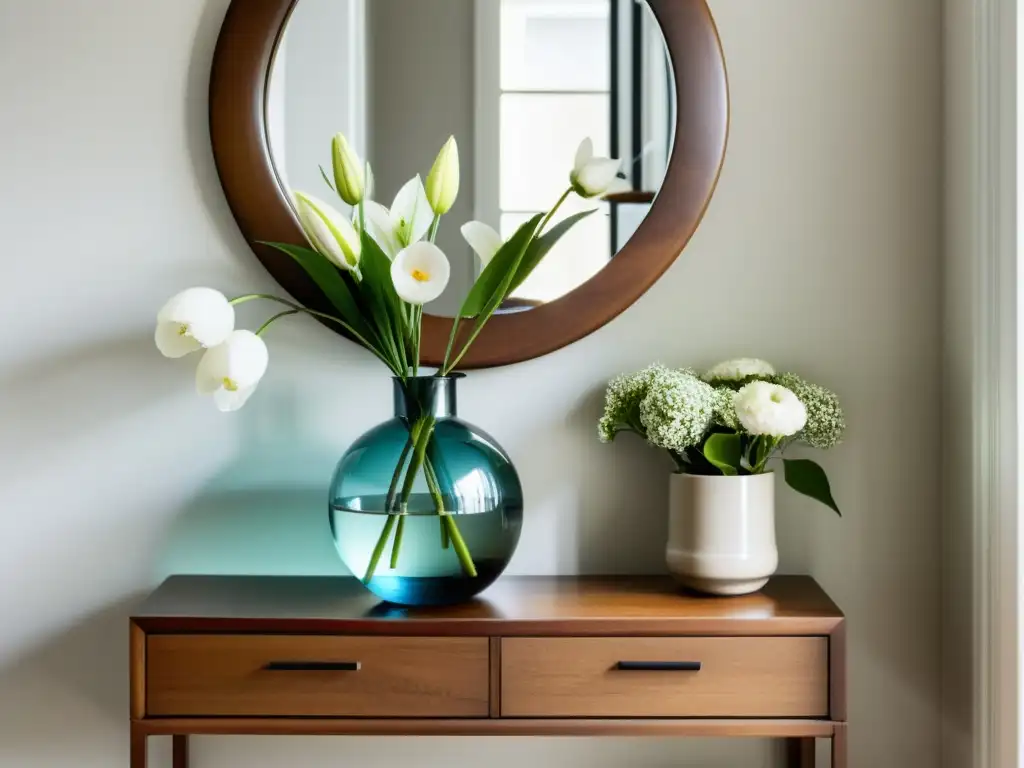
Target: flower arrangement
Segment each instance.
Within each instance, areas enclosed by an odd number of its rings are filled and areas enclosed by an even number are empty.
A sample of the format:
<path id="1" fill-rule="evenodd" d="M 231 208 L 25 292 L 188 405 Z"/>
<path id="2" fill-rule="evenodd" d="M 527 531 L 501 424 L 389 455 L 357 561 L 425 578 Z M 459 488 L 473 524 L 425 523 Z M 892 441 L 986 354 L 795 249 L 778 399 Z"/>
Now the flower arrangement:
<path id="1" fill-rule="evenodd" d="M 264 337 L 269 328 L 285 317 L 305 314 L 334 325 L 378 358 L 403 386 L 419 375 L 423 305 L 439 297 L 447 286 L 451 270 L 448 258 L 435 243 L 443 217 L 450 211 L 460 190 L 459 148 L 453 136 L 443 145 L 424 183 L 419 175 L 401 187 L 389 209 L 374 200 L 372 168 L 358 157 L 342 133 L 332 138 L 332 177 L 321 168 L 325 182 L 348 209 L 348 214 L 306 192 L 293 192 L 295 210 L 309 246 L 267 242 L 295 260 L 321 290 L 329 310 L 314 309 L 285 298 L 264 294 L 249 294 L 230 299 L 212 288 L 191 288 L 171 298 L 158 313 L 155 343 L 164 356 L 176 358 L 203 350 L 196 372 L 196 387 L 222 411 L 237 411 L 252 395 L 268 367 L 269 356 Z M 619 176 L 620 161 L 595 156 L 591 139 L 581 142 L 566 190 L 550 210 L 533 216 L 505 240 L 486 223 L 471 220 L 460 228 L 466 241 L 480 259 L 482 267 L 453 324 L 443 363 L 434 375 L 450 377 L 493 314 L 526 279 L 570 228 L 595 211 L 580 212 L 555 223 L 555 214 L 572 193 L 588 200 L 605 196 L 626 184 Z M 416 418 L 408 424 L 409 434 L 385 499 L 387 517 L 363 580 L 371 580 L 393 532 L 391 568 L 398 562 L 410 494 L 417 476 L 422 472 L 440 522 L 442 546 L 454 548 L 466 575 L 476 576 L 474 561 L 442 496 L 429 450 L 435 423 L 429 404 L 424 404 Z M 235 329 L 234 306 L 254 300 L 266 300 L 282 307 L 255 331 Z"/>
<path id="2" fill-rule="evenodd" d="M 769 462 L 797 442 L 824 451 L 840 443 L 845 427 L 844 415 L 835 393 L 790 373 L 777 373 L 769 363 L 756 359 L 737 359 L 721 363 L 702 374 L 692 369 L 670 369 L 658 363 L 636 373 L 616 377 L 607 388 L 605 409 L 598 426 L 601 441 L 610 442 L 621 432 L 635 432 L 651 444 L 667 451 L 680 474 L 740 476 L 766 473 Z M 782 457 L 785 480 L 791 487 L 839 512 L 824 470 L 812 460 Z"/>

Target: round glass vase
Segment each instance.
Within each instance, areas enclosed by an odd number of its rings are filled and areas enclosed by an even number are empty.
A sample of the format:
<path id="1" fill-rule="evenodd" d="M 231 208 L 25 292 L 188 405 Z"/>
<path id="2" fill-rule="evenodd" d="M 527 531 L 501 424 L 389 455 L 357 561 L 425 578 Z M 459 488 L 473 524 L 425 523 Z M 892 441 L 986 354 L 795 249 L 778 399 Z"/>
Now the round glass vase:
<path id="1" fill-rule="evenodd" d="M 490 435 L 457 417 L 456 377 L 417 377 L 402 381 L 394 378 L 394 417 L 365 433 L 349 449 L 338 464 L 330 489 L 330 521 L 335 544 L 344 564 L 370 591 L 387 602 L 411 606 L 444 605 L 467 601 L 491 585 L 504 571 L 516 548 L 521 531 L 523 503 L 520 479 L 508 455 Z"/>

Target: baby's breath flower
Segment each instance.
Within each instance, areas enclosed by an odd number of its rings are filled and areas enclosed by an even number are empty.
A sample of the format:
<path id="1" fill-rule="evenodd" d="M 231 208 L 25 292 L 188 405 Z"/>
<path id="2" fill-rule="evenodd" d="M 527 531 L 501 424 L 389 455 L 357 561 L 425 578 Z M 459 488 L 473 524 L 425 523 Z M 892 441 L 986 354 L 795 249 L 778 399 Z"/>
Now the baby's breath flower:
<path id="1" fill-rule="evenodd" d="M 845 418 L 837 396 L 828 389 L 808 382 L 793 373 L 782 373 L 772 379 L 777 383 L 793 391 L 807 409 L 807 424 L 799 437 L 813 448 L 828 449 L 840 443 L 845 427 Z"/>
<path id="2" fill-rule="evenodd" d="M 736 414 L 734 399 L 734 391 L 727 387 L 717 387 L 714 389 L 715 401 L 713 420 L 716 425 L 741 432 L 742 427 Z"/>
<path id="3" fill-rule="evenodd" d="M 751 379 L 767 379 L 775 374 L 775 369 L 771 364 L 763 360 L 755 358 L 741 358 L 724 361 L 714 366 L 704 374 L 704 379 L 712 384 L 728 382 L 745 382 Z"/>
<path id="4" fill-rule="evenodd" d="M 700 444 L 711 425 L 716 403 L 715 389 L 692 374 L 682 371 L 664 371 L 654 377 L 647 394 L 640 405 L 640 419 L 647 432 L 648 440 L 654 445 L 674 451 L 679 451 Z"/>
<path id="5" fill-rule="evenodd" d="M 636 373 L 620 375 L 612 380 L 607 387 L 604 413 L 598 423 L 598 432 L 601 442 L 611 442 L 620 431 L 635 431 L 646 437 L 640 418 L 640 404 L 646 396 L 652 381 L 670 371 L 662 364 L 654 364 Z"/>

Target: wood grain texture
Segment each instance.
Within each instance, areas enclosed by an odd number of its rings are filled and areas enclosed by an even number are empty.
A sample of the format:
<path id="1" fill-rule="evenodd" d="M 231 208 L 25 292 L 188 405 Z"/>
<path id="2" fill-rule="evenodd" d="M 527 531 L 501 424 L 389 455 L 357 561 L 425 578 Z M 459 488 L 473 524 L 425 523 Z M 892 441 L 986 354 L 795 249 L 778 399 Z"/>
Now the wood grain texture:
<path id="1" fill-rule="evenodd" d="M 189 764 L 189 740 L 187 735 L 176 734 L 172 736 L 172 764 L 173 768 L 188 768 Z"/>
<path id="2" fill-rule="evenodd" d="M 148 713 L 153 716 L 420 717 L 487 717 L 489 692 L 488 644 L 487 638 L 440 638 L 334 637 L 277 635 L 155 635 L 148 639 Z M 272 671 L 265 669 L 270 662 L 349 662 L 359 662 L 359 671 Z"/>
<path id="3" fill-rule="evenodd" d="M 142 629 L 134 622 L 130 622 L 129 629 L 130 636 L 129 640 L 130 716 L 134 721 L 146 716 L 146 638 Z"/>
<path id="4" fill-rule="evenodd" d="M 500 717 L 501 685 L 501 638 L 493 637 L 489 639 L 490 657 L 490 694 L 489 711 L 490 717 L 495 718 Z"/>
<path id="5" fill-rule="evenodd" d="M 674 70 L 678 118 L 674 139 L 674 149 L 660 193 L 639 230 L 601 272 L 568 295 L 530 311 L 500 315 L 493 318 L 462 363 L 466 369 L 503 365 L 543 355 L 572 343 L 604 325 L 634 303 L 676 259 L 695 232 L 717 184 L 725 154 L 729 124 L 728 84 L 721 42 L 705 0 L 647 0 L 662 26 Z M 233 0 L 224 21 L 213 61 L 210 91 L 210 126 L 215 159 L 228 202 L 246 239 L 269 272 L 288 293 L 309 307 L 328 310 L 320 292 L 290 258 L 264 245 L 260 241 L 304 243 L 271 159 L 264 115 L 267 75 L 283 26 L 296 0 Z M 446 318 L 424 316 L 422 358 L 426 365 L 437 365 L 443 357 L 452 322 Z"/>
<path id="6" fill-rule="evenodd" d="M 148 632 L 273 632 L 411 636 L 662 636 L 701 635 L 769 636 L 828 635 L 842 622 L 842 613 L 813 580 L 803 576 L 777 576 L 760 593 L 736 598 L 711 598 L 683 593 L 666 577 L 607 576 L 603 577 L 504 577 L 474 601 L 446 608 L 406 609 L 381 604 L 354 579 L 325 577 L 173 576 L 162 584 L 132 618 Z"/>
<path id="7" fill-rule="evenodd" d="M 153 736 L 184 732 L 199 735 L 360 735 L 455 736 L 491 735 L 502 736 L 672 736 L 781 738 L 814 737 L 827 738 L 832 736 L 834 723 L 818 720 L 703 719 L 622 719 L 616 720 L 594 719 L 401 719 L 397 718 L 379 719 L 282 718 L 272 719 L 250 718 L 199 718 L 195 719 L 157 719 L 142 721 L 139 726 Z"/>
<path id="8" fill-rule="evenodd" d="M 786 740 L 786 764 L 787 768 L 814 768 L 816 761 L 816 740 L 813 738 L 791 738 Z"/>
<path id="9" fill-rule="evenodd" d="M 690 638 L 511 638 L 502 640 L 502 691 L 501 712 L 504 717 L 758 717 L 763 718 L 828 717 L 828 647 L 826 637 L 694 637 Z M 615 668 L 619 661 L 701 662 L 701 671 L 624 671 Z"/>
<path id="10" fill-rule="evenodd" d="M 833 720 L 840 721 L 847 721 L 847 627 L 844 619 L 834 630 L 830 636 L 830 672 L 831 686 L 830 715 Z"/>

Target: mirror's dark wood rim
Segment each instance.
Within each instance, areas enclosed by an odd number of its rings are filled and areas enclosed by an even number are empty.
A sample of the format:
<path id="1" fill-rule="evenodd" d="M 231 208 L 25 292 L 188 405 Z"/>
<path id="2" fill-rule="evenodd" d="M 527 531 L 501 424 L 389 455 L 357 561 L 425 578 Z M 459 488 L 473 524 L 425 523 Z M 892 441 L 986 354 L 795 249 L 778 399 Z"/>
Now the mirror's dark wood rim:
<path id="1" fill-rule="evenodd" d="M 636 302 L 678 257 L 697 228 L 715 189 L 725 154 L 729 120 L 728 86 L 721 41 L 705 0 L 648 0 L 661 23 L 673 63 L 678 103 L 678 117 L 673 155 L 660 193 L 642 225 L 616 257 L 602 271 L 568 295 L 529 311 L 493 317 L 459 367 L 468 368 L 499 366 L 535 358 L 572 343 L 597 330 Z M 226 196 L 242 232 L 265 267 L 285 290 L 308 307 L 323 307 L 324 301 L 317 288 L 287 256 L 262 245 L 260 241 L 305 242 L 279 185 L 269 151 L 265 125 L 265 97 L 270 64 L 285 21 L 297 0 L 232 0 L 217 45 L 211 77 L 210 110 L 213 151 Z M 451 328 L 452 319 L 424 316 L 422 357 L 424 365 L 440 365 Z"/>

